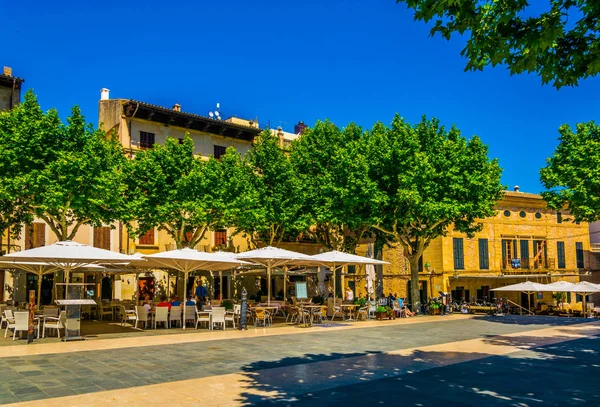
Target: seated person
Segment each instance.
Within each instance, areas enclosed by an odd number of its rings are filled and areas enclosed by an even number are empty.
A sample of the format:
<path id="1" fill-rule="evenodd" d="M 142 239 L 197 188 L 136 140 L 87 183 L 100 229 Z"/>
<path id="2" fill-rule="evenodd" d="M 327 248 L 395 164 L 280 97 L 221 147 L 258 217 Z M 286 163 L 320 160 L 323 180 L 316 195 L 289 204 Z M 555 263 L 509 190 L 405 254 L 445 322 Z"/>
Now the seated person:
<path id="1" fill-rule="evenodd" d="M 178 296 L 173 296 L 171 302 L 171 306 L 180 306 L 181 304 L 181 300 L 180 302 Z"/>
<path id="2" fill-rule="evenodd" d="M 402 310 L 402 316 L 407 317 L 412 317 L 416 314 L 415 313 L 411 311 L 406 307 Z"/>
<path id="3" fill-rule="evenodd" d="M 160 302 L 155 306 L 160 307 L 168 307 L 169 311 L 171 308 L 171 303 L 167 301 L 167 296 L 163 295 L 162 297 L 161 295 L 161 302 Z"/>
<path id="4" fill-rule="evenodd" d="M 149 295 L 146 295 L 143 302 L 143 306 L 146 308 L 146 312 L 149 313 L 152 309 L 152 302 Z"/>
<path id="5" fill-rule="evenodd" d="M 195 306 L 196 304 L 195 300 L 194 302 L 191 295 L 188 295 L 187 298 L 187 300 L 185 304 L 187 306 Z"/>

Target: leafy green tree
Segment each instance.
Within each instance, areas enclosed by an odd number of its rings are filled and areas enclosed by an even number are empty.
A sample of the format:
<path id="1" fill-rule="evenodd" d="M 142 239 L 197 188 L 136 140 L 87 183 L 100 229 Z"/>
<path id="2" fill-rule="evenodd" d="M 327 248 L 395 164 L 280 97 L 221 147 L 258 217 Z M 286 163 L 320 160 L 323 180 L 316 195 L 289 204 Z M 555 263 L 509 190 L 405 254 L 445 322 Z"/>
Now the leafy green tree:
<path id="1" fill-rule="evenodd" d="M 317 123 L 293 143 L 291 159 L 300 183 L 300 191 L 298 196 L 302 205 L 302 211 L 310 220 L 309 224 L 313 225 L 307 231 L 318 243 L 333 250 L 354 251 L 357 245 L 370 229 L 369 214 L 376 210 L 377 202 L 372 198 L 376 192 L 376 183 L 367 177 L 370 158 L 365 153 L 362 129 L 352 123 L 342 130 L 330 122 L 326 121 Z"/>
<path id="2" fill-rule="evenodd" d="M 268 130 L 264 130 L 254 141 L 252 150 L 247 153 L 244 163 L 247 167 L 247 181 L 252 188 L 246 196 L 247 200 L 244 209 L 234 221 L 236 232 L 246 236 L 252 245 L 256 248 L 261 241 L 270 246 L 277 246 L 285 236 L 297 236 L 302 229 L 306 227 L 306 219 L 302 212 L 302 207 L 298 197 L 301 192 L 300 187 L 288 154 L 279 144 L 279 139 Z"/>
<path id="3" fill-rule="evenodd" d="M 164 145 L 156 145 L 151 149 L 137 153 L 131 163 L 127 178 L 127 191 L 129 231 L 134 236 L 138 236 L 155 227 L 168 233 L 178 248 L 196 246 L 205 236 L 208 231 L 219 223 L 226 203 L 216 190 L 219 182 L 219 175 L 213 163 L 194 156 L 194 145 L 192 139 L 186 135 L 182 144 L 175 138 L 167 138 Z"/>
<path id="4" fill-rule="evenodd" d="M 121 146 L 116 138 L 107 135 L 86 122 L 78 107 L 74 107 L 66 125 L 62 123 L 55 109 L 42 113 L 33 91 L 28 91 L 24 103 L 0 117 L 0 132 L 3 146 L 0 161 L 0 167 L 3 177 L 10 178 L 4 188 L 6 195 L 15 199 L 15 212 L 43 219 L 60 241 L 72 239 L 83 224 L 98 226 L 111 223 L 118 218 L 123 204 L 122 170 L 125 160 Z"/>
<path id="5" fill-rule="evenodd" d="M 495 66 L 499 64 L 507 65 L 512 74 L 537 73 L 545 84 L 552 82 L 557 89 L 563 86 L 576 86 L 581 79 L 597 75 L 600 71 L 600 2 L 593 0 L 549 0 L 541 10 L 538 4 L 531 6 L 529 1 L 455 0 L 397 0 L 397 3 L 404 3 L 415 12 L 414 19 L 426 22 L 435 21 L 430 35 L 439 34 L 448 41 L 454 33 L 466 37 L 467 43 L 461 53 L 468 61 L 465 70 L 480 70 L 489 65 Z"/>
<path id="6" fill-rule="evenodd" d="M 447 233 L 450 227 L 471 236 L 482 227 L 477 220 L 494 215 L 497 202 L 502 196 L 503 187 L 500 182 L 501 170 L 496 159 L 489 160 L 487 148 L 476 135 L 468 140 L 461 135 L 459 130 L 454 126 L 448 130 L 441 126 L 438 120 L 423 117 L 420 123 L 413 126 L 397 115 L 389 128 L 378 122 L 367 135 L 370 159 L 369 174 L 372 182 L 376 183 L 378 192 L 372 195 L 377 203 L 377 210 L 372 213 L 374 227 L 392 243 L 399 244 L 404 250 L 404 254 L 410 263 L 412 304 L 417 311 L 420 307 L 418 281 L 418 261 L 432 240 Z"/>
<path id="7" fill-rule="evenodd" d="M 559 130 L 559 143 L 552 157 L 547 160 L 547 164 L 540 172 L 542 184 L 546 190 L 542 194 L 550 207 L 559 210 L 567 206 L 575 221 L 583 221 L 592 222 L 600 220 L 600 127 L 593 122 L 576 124 L 576 132 L 568 125 L 561 126 Z"/>

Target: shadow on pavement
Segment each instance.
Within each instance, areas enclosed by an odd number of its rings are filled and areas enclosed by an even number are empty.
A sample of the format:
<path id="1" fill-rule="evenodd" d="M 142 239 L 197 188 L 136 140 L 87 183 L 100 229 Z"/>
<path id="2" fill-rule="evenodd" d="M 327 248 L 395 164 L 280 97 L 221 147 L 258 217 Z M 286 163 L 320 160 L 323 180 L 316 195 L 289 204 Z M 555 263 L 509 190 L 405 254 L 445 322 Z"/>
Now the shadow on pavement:
<path id="1" fill-rule="evenodd" d="M 563 406 L 567 405 L 600 406 L 600 337 L 593 337 L 534 347 L 536 338 L 497 337 L 487 339 L 494 344 L 529 347 L 506 355 L 499 356 L 475 352 L 471 353 L 415 351 L 409 354 L 387 354 L 375 352 L 348 354 L 312 354 L 305 357 L 284 358 L 278 361 L 265 363 L 261 362 L 243 366 L 245 390 L 239 402 L 243 405 L 275 404 L 285 406 L 313 406 L 317 405 L 338 406 L 370 405 L 407 406 L 487 406 L 494 405 L 527 407 L 532 406 Z"/>

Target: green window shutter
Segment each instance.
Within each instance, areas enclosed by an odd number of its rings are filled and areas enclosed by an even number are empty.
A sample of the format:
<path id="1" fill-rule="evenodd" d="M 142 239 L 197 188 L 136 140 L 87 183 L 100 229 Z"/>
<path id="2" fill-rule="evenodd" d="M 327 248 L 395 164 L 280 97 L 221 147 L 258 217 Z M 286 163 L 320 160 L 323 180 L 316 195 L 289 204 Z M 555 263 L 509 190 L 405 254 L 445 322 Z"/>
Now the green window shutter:
<path id="1" fill-rule="evenodd" d="M 584 260 L 583 243 L 581 242 L 576 242 L 576 256 L 577 268 L 581 269 L 584 268 Z"/>
<path id="2" fill-rule="evenodd" d="M 557 242 L 557 258 L 558 268 L 565 268 L 566 266 L 565 257 L 565 253 L 564 242 Z"/>
<path id="3" fill-rule="evenodd" d="M 527 240 L 521 240 L 520 243 L 520 256 L 522 260 L 525 259 L 529 259 L 529 241 Z"/>
<path id="4" fill-rule="evenodd" d="M 485 270 L 489 269 L 489 260 L 488 243 L 488 239 L 479 239 L 479 266 L 481 270 Z"/>
<path id="5" fill-rule="evenodd" d="M 454 263 L 454 269 L 457 270 L 463 270 L 464 268 L 464 255 L 463 242 L 463 238 L 453 238 Z"/>

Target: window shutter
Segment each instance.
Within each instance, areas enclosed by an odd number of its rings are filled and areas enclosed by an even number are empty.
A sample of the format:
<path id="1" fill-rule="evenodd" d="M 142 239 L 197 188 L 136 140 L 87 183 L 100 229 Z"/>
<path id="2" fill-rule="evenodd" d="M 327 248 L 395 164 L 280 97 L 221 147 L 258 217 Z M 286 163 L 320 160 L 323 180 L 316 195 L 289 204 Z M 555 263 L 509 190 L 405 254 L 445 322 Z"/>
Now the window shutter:
<path id="1" fill-rule="evenodd" d="M 45 246 L 45 223 L 35 223 L 33 224 L 34 228 L 34 232 L 33 243 L 34 247 L 40 247 Z"/>
<path id="2" fill-rule="evenodd" d="M 557 242 L 557 246 L 558 268 L 566 268 L 565 259 L 564 242 Z"/>
<path id="3" fill-rule="evenodd" d="M 584 260 L 583 243 L 581 242 L 576 242 L 576 256 L 577 268 L 581 269 L 584 268 Z"/>
<path id="4" fill-rule="evenodd" d="M 521 259 L 529 259 L 529 241 L 527 240 L 521 240 L 520 243 L 520 253 Z"/>
<path id="5" fill-rule="evenodd" d="M 479 239 L 479 265 L 481 270 L 484 270 L 489 269 L 489 256 L 488 239 Z"/>
<path id="6" fill-rule="evenodd" d="M 454 252 L 454 266 L 455 270 L 460 270 L 464 269 L 464 260 L 463 239 L 461 238 L 453 238 L 453 240 L 454 246 L 453 244 Z"/>
<path id="7" fill-rule="evenodd" d="M 153 245 L 155 244 L 154 239 L 154 228 L 150 229 L 145 234 L 139 237 L 139 244 L 142 245 Z"/>

